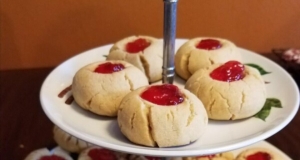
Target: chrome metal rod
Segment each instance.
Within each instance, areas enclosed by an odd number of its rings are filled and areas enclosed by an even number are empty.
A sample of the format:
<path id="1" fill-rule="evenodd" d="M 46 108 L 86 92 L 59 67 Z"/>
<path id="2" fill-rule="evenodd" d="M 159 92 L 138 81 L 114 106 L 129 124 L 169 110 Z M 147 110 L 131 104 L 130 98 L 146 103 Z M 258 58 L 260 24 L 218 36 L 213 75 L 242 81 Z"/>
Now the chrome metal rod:
<path id="1" fill-rule="evenodd" d="M 172 84 L 174 79 L 175 72 L 174 69 L 175 69 L 174 64 L 175 41 L 176 35 L 176 28 L 177 0 L 164 0 L 164 39 L 163 58 L 163 80 L 162 78 L 163 83 L 167 83 Z"/>

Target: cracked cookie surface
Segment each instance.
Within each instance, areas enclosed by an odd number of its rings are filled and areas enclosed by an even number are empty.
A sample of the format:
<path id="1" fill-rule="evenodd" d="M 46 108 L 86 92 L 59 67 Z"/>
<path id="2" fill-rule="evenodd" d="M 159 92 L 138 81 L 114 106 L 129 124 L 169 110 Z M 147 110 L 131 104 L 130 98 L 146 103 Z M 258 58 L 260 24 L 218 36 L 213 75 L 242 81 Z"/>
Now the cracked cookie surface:
<path id="1" fill-rule="evenodd" d="M 181 77 L 186 80 L 192 75 L 199 69 L 202 68 L 206 68 L 214 64 L 220 63 L 224 63 L 230 60 L 235 60 L 239 61 L 241 60 L 241 56 L 237 48 L 234 43 L 233 43 L 228 40 L 219 38 L 199 37 L 200 38 L 195 38 L 188 41 L 181 46 L 177 52 L 175 56 L 175 70 L 177 74 Z M 197 44 L 202 40 L 206 40 L 207 39 L 212 39 L 216 40 L 220 42 L 222 46 L 220 48 L 211 50 L 197 48 Z"/>
<path id="2" fill-rule="evenodd" d="M 241 119 L 246 118 L 252 116 L 261 110 L 265 102 L 266 98 L 266 90 L 264 81 L 261 76 L 259 72 L 254 68 L 245 65 L 245 77 L 240 80 L 231 82 L 227 82 L 215 80 L 210 77 L 210 73 L 216 68 L 220 66 L 220 64 L 216 64 L 206 69 L 201 69 L 194 74 L 186 83 L 185 88 L 195 94 L 203 103 L 207 111 L 208 115 L 210 119 L 221 120 L 230 120 Z"/>
<path id="3" fill-rule="evenodd" d="M 109 116 L 116 116 L 119 105 L 124 96 L 130 92 L 142 86 L 148 85 L 148 80 L 144 73 L 134 66 L 124 61 L 104 61 L 100 62 L 96 62 L 88 65 L 80 69 L 75 75 L 73 79 L 72 88 L 72 93 L 77 104 L 83 108 L 100 115 Z M 123 70 L 109 74 L 94 73 L 94 69 L 100 64 L 107 63 L 105 62 L 117 63 L 121 63 L 126 67 Z"/>
<path id="4" fill-rule="evenodd" d="M 123 60 L 128 62 L 132 64 L 138 68 L 145 73 L 145 74 L 148 78 L 149 82 L 154 82 L 158 81 L 162 79 L 163 51 L 163 47 L 162 42 L 157 39 L 153 37 L 147 36 L 143 36 L 139 35 L 141 36 L 131 36 L 123 39 L 115 43 L 110 50 L 108 55 L 107 60 Z M 143 50 L 140 51 L 135 53 L 129 53 L 126 49 L 126 45 L 131 42 L 140 38 L 144 39 L 150 43 L 150 45 Z"/>
<path id="5" fill-rule="evenodd" d="M 75 153 L 79 153 L 83 150 L 93 145 L 87 142 L 77 138 L 73 136 L 61 129 L 57 126 L 55 125 L 53 129 L 53 133 L 54 137 L 53 137 L 55 141 L 60 147 L 69 152 Z"/>
<path id="6" fill-rule="evenodd" d="M 150 102 L 144 99 L 140 96 L 149 86 L 145 87 L 142 87 L 125 96 L 120 105 L 118 115 L 118 123 L 122 133 L 131 141 L 137 144 L 154 147 L 167 147 L 185 145 L 195 141 L 204 133 L 208 122 L 207 114 L 202 103 L 195 95 L 184 89 L 180 89 L 180 92 L 184 95 L 184 100 L 181 104 L 166 106 L 158 105 Z"/>

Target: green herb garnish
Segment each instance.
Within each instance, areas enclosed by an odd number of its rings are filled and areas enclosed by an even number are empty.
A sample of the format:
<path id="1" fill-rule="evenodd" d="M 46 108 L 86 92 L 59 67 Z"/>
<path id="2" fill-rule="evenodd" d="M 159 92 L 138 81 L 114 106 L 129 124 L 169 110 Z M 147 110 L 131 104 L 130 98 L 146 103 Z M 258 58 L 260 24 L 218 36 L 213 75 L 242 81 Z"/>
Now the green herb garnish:
<path id="1" fill-rule="evenodd" d="M 282 105 L 279 99 L 275 98 L 267 98 L 265 103 L 262 109 L 255 115 L 253 116 L 261 119 L 264 121 L 266 120 L 266 119 L 269 115 L 271 111 L 272 106 L 273 107 L 278 108 L 282 108 Z"/>
<path id="2" fill-rule="evenodd" d="M 258 65 L 251 63 L 247 63 L 249 64 L 243 64 L 254 68 L 255 68 L 259 71 L 261 75 L 263 75 L 271 73 L 271 72 L 266 71 L 261 67 Z"/>

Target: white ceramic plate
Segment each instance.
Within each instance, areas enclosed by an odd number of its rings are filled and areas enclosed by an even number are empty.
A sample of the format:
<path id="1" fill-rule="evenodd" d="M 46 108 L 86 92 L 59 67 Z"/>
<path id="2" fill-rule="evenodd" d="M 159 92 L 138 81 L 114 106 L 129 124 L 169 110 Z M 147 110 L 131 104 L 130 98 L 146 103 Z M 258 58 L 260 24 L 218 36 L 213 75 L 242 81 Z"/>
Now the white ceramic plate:
<path id="1" fill-rule="evenodd" d="M 153 148 L 136 145 L 127 140 L 121 133 L 119 129 L 115 118 L 110 118 L 98 116 L 80 108 L 75 102 L 68 106 L 64 102 L 68 95 L 63 98 L 59 98 L 57 94 L 72 83 L 72 79 L 77 70 L 90 63 L 97 61 L 105 60 L 104 55 L 108 54 L 111 45 L 107 45 L 102 47 L 96 48 L 77 55 L 67 60 L 52 71 L 45 80 L 42 86 L 40 94 L 40 98 L 43 109 L 52 122 L 67 132 L 81 139 L 100 146 L 119 151 L 145 155 L 164 156 L 190 156 L 195 155 L 210 154 L 232 150 L 249 145 L 267 138 L 278 132 L 291 121 L 298 109 L 299 103 L 299 95 L 297 85 L 288 73 L 275 63 L 255 53 L 244 49 L 240 49 L 243 59 L 243 63 L 254 63 L 273 73 L 262 76 L 266 81 L 271 82 L 267 86 L 267 91 L 268 97 L 274 97 L 281 100 L 283 108 L 273 108 L 269 117 L 264 121 L 257 118 L 251 118 L 243 120 L 222 122 L 223 121 L 209 121 L 208 127 L 204 135 L 197 141 L 189 145 L 179 147 L 163 148 Z M 187 40 L 176 40 L 176 50 Z M 184 80 L 176 79 L 177 84 L 183 86 Z"/>

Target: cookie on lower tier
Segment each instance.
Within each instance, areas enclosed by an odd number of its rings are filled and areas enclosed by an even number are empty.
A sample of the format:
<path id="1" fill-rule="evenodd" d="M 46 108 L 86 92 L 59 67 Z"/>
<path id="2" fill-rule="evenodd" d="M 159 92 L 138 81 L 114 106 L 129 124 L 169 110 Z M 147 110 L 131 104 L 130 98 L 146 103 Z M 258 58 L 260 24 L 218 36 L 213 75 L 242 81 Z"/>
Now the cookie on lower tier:
<path id="1" fill-rule="evenodd" d="M 266 148 L 251 148 L 246 150 L 245 150 L 240 153 L 237 157 L 236 160 L 283 160 L 283 158 L 275 152 Z"/>
<path id="2" fill-rule="evenodd" d="M 222 153 L 214 154 L 202 156 L 186 157 L 183 158 L 183 160 L 234 160 L 234 156 L 232 152 L 224 152 Z"/>
<path id="3" fill-rule="evenodd" d="M 30 154 L 28 154 L 24 160 L 46 160 L 50 159 L 61 160 L 73 160 L 73 158 L 67 152 L 63 150 L 58 147 L 50 151 L 46 148 L 43 148 L 32 151 Z"/>
<path id="4" fill-rule="evenodd" d="M 85 141 L 79 139 L 73 136 L 61 129 L 57 126 L 55 125 L 53 129 L 54 139 L 57 144 L 62 148 L 69 152 L 75 153 L 79 153 L 83 150 L 93 145 Z"/>
<path id="5" fill-rule="evenodd" d="M 100 147 L 96 146 L 94 146 L 86 149 L 79 154 L 78 160 L 127 160 L 127 155 L 126 153 L 122 153 L 120 152 L 114 151 Z"/>
<path id="6" fill-rule="evenodd" d="M 131 154 L 127 156 L 127 160 L 183 160 L 182 157 L 155 157 L 151 156 L 135 155 Z"/>

